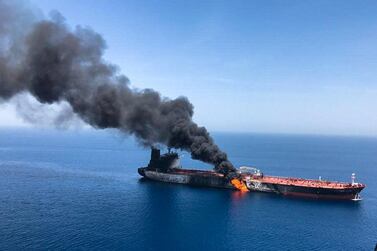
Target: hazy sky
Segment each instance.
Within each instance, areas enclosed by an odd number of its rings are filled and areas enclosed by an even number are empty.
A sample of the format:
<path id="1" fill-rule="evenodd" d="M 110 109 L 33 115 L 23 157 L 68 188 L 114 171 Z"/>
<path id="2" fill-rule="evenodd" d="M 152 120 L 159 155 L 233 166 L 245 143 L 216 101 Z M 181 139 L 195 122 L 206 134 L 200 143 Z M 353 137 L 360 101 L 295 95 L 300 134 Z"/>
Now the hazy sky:
<path id="1" fill-rule="evenodd" d="M 162 95 L 173 98 L 182 95 L 187 96 L 195 106 L 195 120 L 201 125 L 207 126 L 210 131 L 230 131 L 377 135 L 377 1 L 222 1 L 165 1 L 47 0 L 30 0 L 47 15 L 50 10 L 56 9 L 64 15 L 70 25 L 88 25 L 104 36 L 108 46 L 106 58 L 120 67 L 122 73 L 128 76 L 135 87 L 157 89 Z M 12 104 L 0 107 L 0 125 L 18 125 L 22 124 L 15 114 Z"/>

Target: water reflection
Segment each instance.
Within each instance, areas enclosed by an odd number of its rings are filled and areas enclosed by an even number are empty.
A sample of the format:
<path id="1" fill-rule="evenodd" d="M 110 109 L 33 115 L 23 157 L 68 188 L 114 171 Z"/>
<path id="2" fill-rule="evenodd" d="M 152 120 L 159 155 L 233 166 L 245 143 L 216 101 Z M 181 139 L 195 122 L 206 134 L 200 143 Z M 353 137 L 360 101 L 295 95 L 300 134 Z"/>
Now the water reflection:
<path id="1" fill-rule="evenodd" d="M 249 195 L 249 192 L 244 192 L 236 190 L 237 191 L 232 191 L 231 195 L 232 201 L 235 201 L 236 202 L 244 198 Z"/>

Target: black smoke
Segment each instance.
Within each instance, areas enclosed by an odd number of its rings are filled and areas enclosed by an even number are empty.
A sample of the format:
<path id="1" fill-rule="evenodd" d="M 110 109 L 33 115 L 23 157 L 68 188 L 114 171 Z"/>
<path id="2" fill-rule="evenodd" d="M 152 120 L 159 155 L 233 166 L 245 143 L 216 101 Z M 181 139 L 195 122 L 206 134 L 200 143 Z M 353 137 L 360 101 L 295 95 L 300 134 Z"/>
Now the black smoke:
<path id="1" fill-rule="evenodd" d="M 197 159 L 214 165 L 216 170 L 223 173 L 227 173 L 234 170 L 225 153 L 220 150 L 204 127 L 200 127 L 192 121 L 193 111 L 193 106 L 186 97 L 171 99 L 161 97 L 159 93 L 151 89 L 135 90 L 130 87 L 128 78 L 118 73 L 116 66 L 104 61 L 103 54 L 106 46 L 103 38 L 91 29 L 78 26 L 73 30 L 66 25 L 63 17 L 58 13 L 54 13 L 50 19 L 29 18 L 26 22 L 22 17 L 26 14 L 20 15 L 11 1 L 0 0 L 0 99 L 6 101 L 21 93 L 29 93 L 33 96 L 42 104 L 57 104 L 67 102 L 70 106 L 72 111 L 86 123 L 95 128 L 115 128 L 126 134 L 134 135 L 144 146 L 151 146 L 161 144 L 190 152 L 193 159 Z"/>

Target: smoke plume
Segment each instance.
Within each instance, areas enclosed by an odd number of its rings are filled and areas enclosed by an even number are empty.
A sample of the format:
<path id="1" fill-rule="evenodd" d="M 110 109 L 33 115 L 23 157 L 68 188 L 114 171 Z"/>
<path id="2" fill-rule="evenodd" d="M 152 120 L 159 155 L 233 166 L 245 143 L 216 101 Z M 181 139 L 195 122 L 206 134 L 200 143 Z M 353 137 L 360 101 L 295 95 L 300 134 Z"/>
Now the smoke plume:
<path id="1" fill-rule="evenodd" d="M 103 58 L 105 47 L 105 41 L 100 35 L 89 28 L 85 28 L 78 26 L 73 30 L 67 26 L 62 16 L 58 13 L 54 13 L 50 19 L 40 19 L 11 1 L 0 0 L 0 100 L 6 101 L 21 93 L 29 93 L 42 104 L 54 104 L 67 103 L 70 107 L 68 113 L 73 112 L 85 122 L 95 128 L 115 128 L 126 134 L 134 135 L 144 146 L 151 146 L 160 144 L 190 152 L 193 159 L 200 160 L 214 165 L 216 170 L 223 173 L 227 173 L 234 170 L 225 153 L 220 150 L 204 127 L 200 127 L 192 121 L 193 111 L 193 106 L 186 97 L 171 99 L 161 97 L 159 93 L 151 89 L 137 90 L 130 88 L 128 78 L 118 73 L 116 66 L 108 63 Z M 24 110 L 30 120 L 33 115 Z M 63 115 L 59 119 L 72 117 Z"/>

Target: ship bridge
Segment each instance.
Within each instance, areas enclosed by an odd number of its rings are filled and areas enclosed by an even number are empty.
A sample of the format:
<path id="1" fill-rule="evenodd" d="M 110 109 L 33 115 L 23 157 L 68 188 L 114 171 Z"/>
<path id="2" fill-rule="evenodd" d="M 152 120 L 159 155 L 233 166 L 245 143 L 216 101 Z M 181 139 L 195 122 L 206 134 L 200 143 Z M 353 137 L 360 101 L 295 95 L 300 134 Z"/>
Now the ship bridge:
<path id="1" fill-rule="evenodd" d="M 260 170 L 255 167 L 246 166 L 243 166 L 239 167 L 238 173 L 244 175 L 261 176 L 263 176 L 263 174 Z"/>

